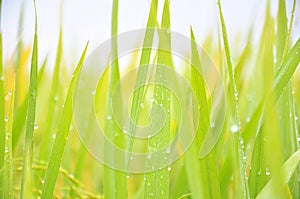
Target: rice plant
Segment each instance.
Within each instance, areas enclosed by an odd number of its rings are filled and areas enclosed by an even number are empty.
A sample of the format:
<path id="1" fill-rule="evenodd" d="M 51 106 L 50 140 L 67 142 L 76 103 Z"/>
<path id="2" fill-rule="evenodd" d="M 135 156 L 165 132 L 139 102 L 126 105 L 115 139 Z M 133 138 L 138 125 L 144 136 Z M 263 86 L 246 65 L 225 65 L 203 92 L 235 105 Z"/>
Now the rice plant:
<path id="1" fill-rule="evenodd" d="M 95 57 L 104 57 L 105 63 L 101 63 L 105 69 L 97 81 L 96 87 L 91 94 L 94 104 L 79 104 L 94 111 L 87 115 L 82 116 L 80 122 L 86 129 L 83 133 L 75 117 L 78 88 L 82 86 L 80 82 L 87 65 L 93 63 L 91 57 L 100 51 L 95 50 L 89 55 L 88 40 L 79 58 L 76 66 L 68 65 L 64 42 L 63 8 L 61 4 L 59 32 L 54 66 L 50 66 L 48 57 L 40 62 L 39 33 L 39 11 L 35 0 L 23 2 L 20 12 L 19 28 L 23 27 L 24 4 L 34 7 L 34 32 L 30 46 L 20 40 L 8 57 L 3 56 L 1 20 L 9 20 L 0 18 L 0 198 L 106 198 L 111 199 L 138 198 L 176 198 L 180 199 L 189 198 L 197 199 L 208 198 L 300 198 L 300 152 L 299 148 L 300 78 L 298 67 L 300 60 L 300 39 L 294 36 L 296 0 L 292 1 L 291 14 L 285 0 L 276 1 L 276 14 L 272 13 L 270 0 L 266 3 L 261 30 L 254 22 L 248 33 L 241 36 L 246 42 L 241 50 L 238 38 L 229 42 L 229 25 L 220 0 L 215 3 L 219 19 L 218 35 L 211 33 L 204 41 L 201 49 L 195 29 L 191 26 L 188 35 L 184 36 L 172 31 L 172 1 L 164 0 L 160 16 L 158 0 L 151 0 L 147 22 L 142 31 L 133 31 L 128 34 L 143 33 L 142 38 L 129 38 L 127 33 L 119 33 L 119 0 L 112 0 L 111 27 L 111 37 L 108 47 L 109 51 Z M 130 39 L 136 40 L 138 48 L 123 54 L 119 52 Z M 95 123 L 103 130 L 103 140 L 94 140 Z M 91 72 L 86 83 L 95 78 Z M 91 146 L 98 150 L 100 154 L 92 152 Z M 147 130 L 145 135 L 139 134 L 143 128 Z M 0 0 L 0 16 L 2 16 L 2 1 Z M 223 92 L 218 91 L 217 79 Z M 87 137 L 93 145 L 85 144 Z M 220 109 L 216 108 L 218 104 L 225 105 Z M 218 73 L 211 73 L 211 66 Z M 185 120 L 189 125 L 181 127 Z M 124 57 L 129 58 L 129 62 L 123 61 Z M 216 83 L 210 87 L 209 81 Z M 119 38 L 128 39 L 125 43 Z"/>

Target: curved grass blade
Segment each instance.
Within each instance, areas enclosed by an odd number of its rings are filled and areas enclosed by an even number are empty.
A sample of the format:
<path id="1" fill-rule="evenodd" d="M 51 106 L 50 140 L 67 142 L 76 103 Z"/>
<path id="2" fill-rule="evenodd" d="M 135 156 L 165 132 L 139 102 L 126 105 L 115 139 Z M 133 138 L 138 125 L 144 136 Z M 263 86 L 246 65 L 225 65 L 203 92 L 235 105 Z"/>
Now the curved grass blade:
<path id="1" fill-rule="evenodd" d="M 287 84 L 290 80 L 294 73 L 300 61 L 300 39 L 298 39 L 293 47 L 287 55 L 284 60 L 280 68 L 277 72 L 275 78 L 273 86 L 273 91 L 275 94 L 275 99 L 277 100 L 281 94 L 283 89 L 285 88 Z"/>
<path id="2" fill-rule="evenodd" d="M 300 160 L 300 150 L 298 150 L 285 162 L 281 169 L 282 174 L 283 178 L 283 181 L 281 182 L 282 188 L 283 189 L 285 185 L 287 185 L 288 182 L 293 174 L 295 170 L 299 164 Z M 256 199 L 273 198 L 277 198 L 273 190 L 274 179 L 272 177 L 271 179 L 267 184 L 261 191 L 257 196 Z"/>
<path id="3" fill-rule="evenodd" d="M 283 139 L 284 155 L 284 159 L 288 159 L 299 147 L 299 143 L 297 141 L 297 136 L 298 134 L 297 129 L 297 125 L 295 120 L 295 116 L 294 97 L 292 93 L 292 83 L 291 79 L 286 87 L 283 91 L 281 96 L 278 100 L 277 107 L 278 105 L 278 116 L 281 116 L 282 118 L 279 122 L 279 126 L 281 130 L 281 136 Z M 285 57 L 286 49 L 288 49 L 290 42 L 290 34 L 292 33 L 288 29 L 287 24 L 286 9 L 285 4 L 286 6 L 285 0 L 280 0 L 278 4 L 277 27 L 276 51 L 277 55 L 277 65 L 282 63 L 283 58 Z M 299 198 L 299 190 L 300 190 L 298 181 L 299 169 L 295 171 L 295 172 L 289 183 L 290 190 L 294 198 Z M 292 24 L 293 20 L 293 16 L 294 8 L 293 8 L 292 12 L 291 23 Z M 290 30 L 291 30 L 292 26 L 291 25 Z M 293 6 L 294 7 L 295 1 Z"/>
<path id="4" fill-rule="evenodd" d="M 285 56 L 287 51 L 290 46 L 289 47 L 290 43 L 289 43 L 290 41 L 292 28 L 293 28 L 294 19 L 296 7 L 296 0 L 294 0 L 293 3 L 291 14 L 290 21 L 289 25 L 288 32 L 286 39 L 285 46 L 283 53 L 283 59 Z"/>
<path id="5" fill-rule="evenodd" d="M 246 168 L 245 163 L 243 160 L 244 156 L 243 145 L 242 147 L 240 128 L 239 111 L 238 98 L 238 94 L 237 87 L 235 81 L 233 68 L 231 60 L 230 50 L 229 45 L 227 33 L 225 22 L 222 11 L 220 0 L 218 0 L 219 12 L 222 30 L 223 39 L 224 45 L 227 64 L 227 68 L 228 70 L 231 94 L 233 96 L 231 96 L 234 105 L 233 120 L 238 129 L 238 130 L 235 134 L 236 143 L 238 155 L 239 165 L 240 181 L 240 185 L 242 190 L 242 194 L 241 198 L 247 198 L 249 197 L 249 193 L 248 188 L 246 177 Z"/>
<path id="6" fill-rule="evenodd" d="M 24 147 L 23 158 L 23 165 L 22 180 L 20 198 L 32 198 L 33 196 L 32 187 L 33 183 L 32 178 L 32 169 L 33 147 L 33 136 L 36 108 L 37 81 L 38 63 L 38 28 L 37 15 L 36 4 L 35 0 L 34 0 L 35 18 L 35 27 L 34 40 L 31 64 L 30 82 L 29 91 L 28 105 L 27 116 L 26 131 Z"/>
<path id="7" fill-rule="evenodd" d="M 272 112 L 273 110 L 265 108 L 269 104 L 273 96 L 272 93 L 266 92 L 269 95 L 266 95 L 266 101 L 264 101 L 264 107 L 260 107 L 259 112 L 264 111 L 263 116 L 256 117 L 256 120 L 260 121 L 261 117 L 266 121 L 263 127 L 258 129 L 257 135 L 255 139 L 254 147 L 251 160 L 251 166 L 252 168 L 249 175 L 249 187 L 251 198 L 254 198 L 259 192 L 268 180 L 269 176 L 265 174 L 269 164 L 270 164 L 269 160 L 271 159 L 266 152 L 267 150 L 268 140 L 272 140 L 268 135 L 268 131 L 273 130 L 272 119 L 277 119 Z M 261 69 L 261 73 L 266 74 L 267 72 L 271 74 L 263 77 L 262 82 L 265 91 L 269 91 L 271 83 L 274 77 L 274 70 L 275 70 L 273 58 L 274 34 L 274 22 L 271 17 L 270 10 L 270 4 L 268 3 L 266 10 L 266 12 L 263 30 L 261 37 L 260 46 L 259 56 L 264 58 L 259 60 L 258 65 L 265 66 Z M 273 134 L 278 133 L 278 131 L 272 131 Z M 251 135 L 254 136 L 254 134 Z"/>
<path id="8" fill-rule="evenodd" d="M 189 186 L 191 190 L 192 198 L 206 198 L 211 197 L 216 198 L 220 198 L 220 189 L 218 179 L 217 172 L 214 159 L 214 152 L 209 153 L 204 159 L 199 159 L 197 154 L 200 147 L 206 135 L 210 123 L 208 103 L 206 97 L 205 83 L 203 77 L 198 75 L 198 71 L 194 67 L 201 69 L 201 64 L 199 55 L 194 34 L 192 28 L 190 28 L 191 40 L 192 63 L 196 63 L 197 66 L 191 66 L 191 84 L 200 107 L 200 117 L 199 121 L 193 121 L 195 122 L 199 122 L 198 126 L 199 126 L 195 141 L 190 147 L 190 148 L 185 154 L 185 159 L 184 159 Z M 207 184 L 205 182 L 209 179 L 211 179 L 211 183 Z"/>
<path id="9" fill-rule="evenodd" d="M 273 91 L 275 96 L 276 102 L 282 93 L 282 90 L 285 88 L 295 72 L 300 61 L 300 40 L 299 38 L 288 54 L 289 55 L 286 55 L 280 68 L 276 73 L 274 82 L 273 83 Z M 261 119 L 261 114 L 263 114 L 264 99 L 262 99 L 260 103 L 256 109 L 253 116 L 252 117 L 246 128 L 246 129 L 247 133 L 245 133 L 246 137 L 245 136 L 246 143 L 248 142 L 250 138 L 256 130 L 254 129 L 259 129 L 261 125 L 261 122 L 257 122 Z M 249 133 L 248 130 L 250 127 L 255 130 L 249 130 Z"/>
<path id="10" fill-rule="evenodd" d="M 72 104 L 74 89 L 84 61 L 86 52 L 87 51 L 88 43 L 87 43 L 73 75 L 68 91 L 64 106 L 56 136 L 54 142 L 50 156 L 50 158 L 46 172 L 44 182 L 42 193 L 42 199 L 52 198 L 60 166 L 65 147 L 68 136 L 70 126 L 72 118 Z"/>

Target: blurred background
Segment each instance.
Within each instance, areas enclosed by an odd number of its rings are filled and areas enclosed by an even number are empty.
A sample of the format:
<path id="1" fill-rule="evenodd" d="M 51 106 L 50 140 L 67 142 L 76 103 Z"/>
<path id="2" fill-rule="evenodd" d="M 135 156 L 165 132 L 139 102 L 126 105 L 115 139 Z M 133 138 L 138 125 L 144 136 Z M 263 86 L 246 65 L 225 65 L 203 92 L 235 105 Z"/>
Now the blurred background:
<path id="1" fill-rule="evenodd" d="M 37 4 L 39 28 L 39 41 L 40 63 L 47 54 L 48 56 L 49 65 L 53 65 L 59 30 L 60 6 L 62 1 L 63 7 L 63 26 L 64 56 L 68 65 L 76 61 L 86 41 L 90 41 L 90 52 L 104 41 L 110 38 L 110 29 L 112 0 L 62 0 L 37 0 Z M 170 0 L 171 20 L 171 29 L 189 37 L 189 27 L 192 26 L 199 44 L 211 33 L 215 36 L 216 41 L 219 34 L 219 22 L 217 6 L 217 0 Z M 230 42 L 234 41 L 236 49 L 233 49 L 233 59 L 238 56 L 245 44 L 248 32 L 251 27 L 255 26 L 254 33 L 254 37 L 260 34 L 264 16 L 266 0 L 222 0 L 222 4 L 229 35 Z M 5 60 L 11 56 L 14 50 L 21 39 L 25 42 L 25 46 L 31 46 L 33 39 L 34 22 L 33 13 L 33 2 L 22 0 L 3 0 L 3 16 L 2 20 L 4 55 Z M 150 0 L 119 0 L 119 32 L 123 32 L 131 30 L 145 27 L 149 10 Z M 296 13 L 292 36 L 293 36 L 293 41 L 300 36 L 300 2 L 296 7 Z M 289 18 L 292 7 L 293 0 L 287 0 L 287 15 Z M 276 13 L 278 2 L 277 0 L 271 0 L 272 13 Z M 20 17 L 23 6 L 24 12 L 23 25 L 20 27 Z M 163 5 L 163 1 L 159 1 L 159 12 L 158 16 L 161 16 Z"/>

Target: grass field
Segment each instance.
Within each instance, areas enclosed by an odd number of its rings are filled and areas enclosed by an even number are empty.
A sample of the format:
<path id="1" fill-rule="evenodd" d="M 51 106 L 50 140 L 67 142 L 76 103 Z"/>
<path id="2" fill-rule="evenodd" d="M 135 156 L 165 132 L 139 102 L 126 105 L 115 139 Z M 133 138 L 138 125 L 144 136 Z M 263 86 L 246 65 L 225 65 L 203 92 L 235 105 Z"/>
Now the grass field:
<path id="1" fill-rule="evenodd" d="M 276 14 L 271 14 L 270 1 L 266 4 L 263 20 L 263 26 L 256 39 L 254 34 L 260 28 L 253 25 L 248 34 L 239 36 L 247 43 L 241 48 L 239 39 L 229 41 L 227 21 L 224 17 L 220 0 L 216 3 L 219 13 L 219 33 L 217 39 L 213 33 L 209 35 L 199 50 L 192 26 L 190 30 L 189 40 L 190 54 L 186 55 L 201 71 L 204 54 L 209 57 L 219 73 L 225 95 L 220 96 L 226 105 L 221 109 L 214 109 L 212 96 L 216 91 L 206 85 L 206 80 L 218 78 L 214 76 L 202 77 L 191 64 L 178 62 L 172 52 L 145 48 L 153 45 L 155 28 L 161 28 L 165 31 L 158 38 L 158 48 L 171 49 L 172 32 L 169 0 L 164 0 L 162 16 L 158 14 L 158 0 L 151 0 L 143 45 L 145 47 L 132 55 L 128 65 L 124 66 L 118 56 L 118 40 L 112 39 L 110 56 L 117 58 L 110 63 L 97 88 L 95 96 L 104 100 L 104 104 L 94 105 L 101 110 L 99 118 L 104 117 L 104 134 L 113 144 L 130 152 L 140 150 L 149 155 L 166 147 L 166 153 L 153 160 L 165 167 L 150 172 L 140 173 L 123 172 L 101 163 L 94 158 L 80 139 L 73 116 L 73 103 L 78 81 L 88 54 L 89 42 L 81 48 L 82 54 L 75 60 L 70 61 L 74 66 L 65 65 L 63 34 L 64 28 L 61 21 L 54 66 L 49 65 L 49 59 L 40 60 L 39 52 L 39 18 L 35 0 L 25 2 L 35 7 L 35 30 L 31 46 L 26 46 L 21 39 L 9 57 L 3 57 L 2 31 L 0 34 L 0 198 L 43 198 L 101 198 L 116 199 L 133 198 L 178 199 L 191 198 L 195 199 L 220 198 L 255 198 L 259 199 L 272 198 L 300 198 L 300 130 L 300 72 L 298 68 L 300 60 L 300 39 L 293 36 L 296 0 L 293 1 L 292 13 L 288 12 L 285 0 L 278 0 Z M 135 91 L 126 108 L 131 112 L 128 133 L 134 135 L 139 124 L 150 122 L 147 113 L 156 103 L 165 110 L 164 119 L 158 110 L 152 109 L 151 130 L 158 128 L 162 119 L 165 123 L 158 135 L 150 136 L 142 141 L 119 132 L 119 128 L 114 119 L 115 114 L 124 116 L 123 109 L 116 105 L 120 112 L 114 113 L 116 108 L 108 105 L 114 102 L 114 89 L 124 76 L 123 72 L 139 66 L 145 66 L 136 69 L 135 85 L 144 85 L 149 76 L 153 76 L 157 81 L 163 81 L 167 78 L 162 71 L 166 70 L 164 66 L 185 78 L 191 87 L 191 91 L 184 93 L 178 101 L 188 102 L 179 106 L 185 111 L 192 126 L 198 126 L 195 138 L 187 150 L 173 164 L 164 164 L 171 159 L 169 144 L 177 132 L 180 121 L 177 101 L 172 92 L 160 85 L 147 85 Z M 118 22 L 119 0 L 112 0 L 111 28 L 111 37 L 118 35 Z M 131 157 L 117 156 L 109 146 L 104 145 L 104 161 L 125 161 Z M 219 137 L 214 138 L 216 142 L 205 148 L 207 139 L 217 126 L 222 126 Z M 219 115 L 225 114 L 224 122 L 211 120 L 212 113 Z M 178 80 L 177 90 L 185 91 Z M 153 96 L 151 103 L 145 103 L 149 96 Z M 86 133 L 93 131 L 90 125 Z M 186 128 L 186 134 L 194 130 Z M 144 165 L 146 171 L 150 160 Z M 20 28 L 23 20 L 21 13 Z M 235 59 L 231 55 L 237 52 Z M 183 147 L 179 143 L 177 148 Z"/>

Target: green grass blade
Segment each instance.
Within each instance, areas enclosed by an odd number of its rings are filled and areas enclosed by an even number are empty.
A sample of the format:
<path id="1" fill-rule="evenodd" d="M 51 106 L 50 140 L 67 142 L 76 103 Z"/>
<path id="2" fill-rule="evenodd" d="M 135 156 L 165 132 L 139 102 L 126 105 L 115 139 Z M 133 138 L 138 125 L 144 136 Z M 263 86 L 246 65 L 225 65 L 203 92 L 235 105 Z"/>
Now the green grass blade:
<path id="1" fill-rule="evenodd" d="M 112 25 L 111 29 L 112 43 L 111 41 L 112 49 L 112 55 L 110 72 L 109 77 L 109 84 L 107 98 L 107 104 L 112 103 L 112 98 L 113 92 L 118 92 L 120 96 L 121 90 L 114 90 L 115 86 L 116 86 L 120 79 L 120 75 L 118 59 L 118 48 L 117 44 L 118 24 L 118 6 L 119 0 L 114 0 L 112 7 L 112 19 L 111 23 Z M 105 197 L 114 199 L 113 198 L 121 199 L 127 197 L 127 183 L 126 174 L 123 172 L 115 170 L 104 165 L 104 193 Z M 113 141 L 115 145 L 120 147 L 125 146 L 124 135 L 120 133 L 115 137 L 115 133 L 119 127 L 115 124 L 114 120 L 107 120 L 105 124 L 105 131 L 106 135 Z M 105 152 L 105 159 L 110 158 L 108 159 L 122 158 L 120 157 L 116 157 L 111 153 L 112 149 L 109 148 L 109 144 L 104 148 L 108 153 Z M 112 107 L 107 105 L 106 115 L 113 115 Z M 121 111 L 123 107 L 118 107 L 117 110 Z M 118 113 L 122 116 L 122 111 Z M 125 164 L 125 158 L 124 161 Z"/>
<path id="2" fill-rule="evenodd" d="M 293 47 L 287 55 L 284 60 L 283 63 L 280 68 L 277 72 L 275 78 L 273 86 L 275 95 L 275 99 L 278 99 L 282 92 L 282 91 L 286 86 L 289 81 L 293 75 L 300 61 L 300 40 L 299 38 Z"/>
<path id="3" fill-rule="evenodd" d="M 287 37 L 286 38 L 285 47 L 283 53 L 283 57 L 285 57 L 287 51 L 290 46 L 288 45 L 290 45 L 290 41 L 292 29 L 294 21 L 295 12 L 296 8 L 296 0 L 294 0 L 293 3 L 291 15 L 290 20 L 288 31 Z"/>
<path id="4" fill-rule="evenodd" d="M 33 135 L 35 119 L 36 107 L 37 82 L 38 62 L 38 32 L 37 17 L 36 4 L 34 0 L 35 16 L 35 27 L 34 40 L 32 56 L 31 62 L 30 83 L 29 91 L 28 106 L 27 116 L 26 131 L 24 147 L 23 158 L 23 165 L 22 180 L 20 198 L 33 198 L 33 192 L 32 194 L 33 189 L 32 169 L 33 147 Z"/>
<path id="5" fill-rule="evenodd" d="M 201 64 L 196 42 L 192 28 L 191 29 L 191 41 L 192 63 L 194 63 L 198 66 L 193 66 L 191 69 L 191 84 L 200 107 L 200 117 L 199 121 L 193 121 L 195 122 L 199 122 L 199 126 L 195 142 L 191 145 L 190 149 L 185 153 L 185 164 L 188 181 L 192 196 L 192 198 L 205 198 L 209 197 L 220 198 L 220 189 L 218 181 L 217 172 L 215 165 L 214 158 L 214 152 L 209 153 L 204 159 L 199 160 L 198 156 L 197 154 L 201 145 L 206 135 L 206 133 L 210 125 L 209 112 L 208 103 L 206 97 L 205 83 L 203 77 L 198 75 L 198 71 L 194 67 L 201 69 Z M 205 183 L 208 179 L 212 179 L 214 177 L 210 184 Z M 214 173 L 212 177 L 212 172 Z M 206 166 L 209 165 L 209 167 Z"/>
<path id="6" fill-rule="evenodd" d="M 79 61 L 72 78 L 71 83 L 69 87 L 62 114 L 60 120 L 59 126 L 57 132 L 52 149 L 50 156 L 50 158 L 46 172 L 44 182 L 42 193 L 42 199 L 52 198 L 60 166 L 68 136 L 70 126 L 72 118 L 72 104 L 74 89 L 76 85 L 79 74 L 83 65 L 88 44 L 86 44 L 85 48 Z"/>
<path id="7" fill-rule="evenodd" d="M 4 190 L 4 194 L 5 194 L 4 198 L 11 199 L 15 198 L 14 197 L 13 192 L 13 173 L 12 160 L 13 162 L 12 155 L 12 135 L 13 117 L 14 109 L 15 89 L 15 76 L 13 79 L 12 88 L 10 92 L 11 93 L 9 107 L 8 120 L 6 134 L 6 139 L 7 137 L 6 144 L 6 149 L 5 153 L 6 165 L 5 167 L 6 171 L 5 182 L 4 186 L 5 186 Z"/>
<path id="8" fill-rule="evenodd" d="M 24 25 L 25 5 L 25 1 L 23 1 L 21 7 L 19 20 L 18 25 L 18 37 L 17 52 L 15 64 L 16 80 L 16 89 L 15 100 L 16 106 L 15 113 L 19 113 L 18 112 L 19 105 L 20 107 L 25 100 L 27 104 L 27 100 L 23 98 L 25 90 L 24 88 L 25 76 L 24 70 L 22 67 L 22 55 L 24 52 L 24 45 L 22 39 L 22 34 L 24 29 Z M 23 117 L 24 119 L 26 116 L 26 111 Z"/>
<path id="9" fill-rule="evenodd" d="M 270 122 L 259 128 L 255 140 L 251 162 L 251 169 L 249 177 L 249 187 L 251 198 L 255 197 L 258 194 L 269 178 L 269 176 L 265 174 L 269 164 L 268 159 L 269 161 L 268 154 L 266 154 L 267 148 L 266 143 L 267 133 L 273 126 L 269 124 Z M 264 74 L 269 73 L 271 74 L 267 76 L 263 76 L 262 80 L 266 94 L 270 89 L 270 85 L 273 80 L 274 76 L 274 70 L 275 70 L 273 58 L 273 50 L 272 50 L 274 43 L 273 41 L 274 37 L 274 22 L 271 17 L 270 12 L 270 7 L 268 2 L 264 24 L 263 30 L 260 43 L 260 50 L 258 56 L 264 58 L 259 60 L 258 64 L 265 67 L 262 68 L 260 72 Z M 265 123 L 272 120 L 268 120 L 268 117 L 276 118 L 272 116 L 271 110 L 266 111 L 265 105 L 270 103 L 271 97 L 271 93 L 266 97 L 266 101 L 263 102 L 264 107 L 260 106 L 257 112 L 264 111 L 263 115 L 259 115 L 256 119 L 258 121 L 258 125 L 262 116 L 265 120 Z M 270 116 L 266 115 L 271 114 Z"/>
<path id="10" fill-rule="evenodd" d="M 4 168 L 4 164 L 5 158 L 4 160 L 5 150 L 5 139 L 6 141 L 5 132 L 5 112 L 4 108 L 5 104 L 4 93 L 4 87 L 3 80 L 4 82 L 3 69 L 3 60 L 2 44 L 2 28 L 1 24 L 2 8 L 2 0 L 0 0 L 0 170 L 3 170 Z M 0 197 L 4 197 L 3 196 L 4 191 L 2 190 L 4 182 L 3 181 L 3 176 L 0 172 Z"/>
<path id="11" fill-rule="evenodd" d="M 279 67 L 281 63 L 281 59 L 282 59 L 286 44 L 287 40 L 286 40 L 288 33 L 287 21 L 286 12 L 286 5 L 285 0 L 279 0 L 278 8 L 277 23 L 276 45 L 276 61 L 277 61 L 276 65 Z"/>
<path id="12" fill-rule="evenodd" d="M 63 51 L 62 46 L 63 39 L 62 34 L 62 23 L 60 26 L 60 30 L 59 34 L 56 58 L 54 69 L 54 73 L 52 78 L 52 82 L 49 100 L 48 106 L 49 105 L 46 122 L 47 120 L 47 122 L 44 128 L 43 137 L 40 152 L 40 159 L 45 160 L 46 160 L 50 157 L 48 155 L 50 151 L 52 143 L 52 139 L 51 139 L 53 128 L 53 124 L 55 112 L 55 108 L 57 104 L 57 100 L 54 100 L 57 98 L 58 92 L 59 77 L 61 64 L 62 52 Z"/>
<path id="13" fill-rule="evenodd" d="M 282 190 L 284 187 L 288 182 L 293 174 L 295 170 L 299 164 L 300 160 L 300 150 L 298 150 L 285 162 L 281 169 L 283 180 L 281 183 L 282 187 L 281 186 Z M 273 198 L 277 198 L 277 197 L 274 192 L 272 187 L 273 187 L 274 180 L 272 177 L 271 179 L 267 184 L 261 191 L 256 198 L 256 199 Z"/>
<path id="14" fill-rule="evenodd" d="M 252 38 L 252 28 L 248 36 L 248 39 L 246 45 L 237 62 L 237 63 L 234 68 L 234 72 L 236 81 L 237 88 L 240 92 L 241 91 L 244 85 L 243 86 L 243 82 L 244 76 L 243 78 L 243 73 L 246 67 L 247 62 L 250 58 L 253 49 L 251 40 Z"/>
<path id="15" fill-rule="evenodd" d="M 145 188 L 145 198 L 169 198 L 169 171 L 167 167 L 154 172 L 152 172 L 146 175 Z M 173 68 L 172 57 L 170 53 L 160 49 L 164 49 L 171 50 L 171 35 L 164 31 L 159 33 L 159 49 L 157 55 L 157 65 L 155 77 L 158 82 L 162 82 L 164 77 L 162 71 L 162 67 L 169 67 Z M 148 144 L 148 153 L 152 153 L 161 149 L 169 144 L 170 136 L 170 111 L 166 115 L 165 121 L 165 125 L 157 136 L 149 139 Z M 170 101 L 163 99 L 170 99 L 171 96 L 169 91 L 160 85 L 155 85 L 154 90 L 154 98 L 157 104 L 161 104 L 164 110 L 170 110 L 171 107 Z M 164 6 L 161 25 L 161 28 L 170 30 L 170 19 L 169 0 L 164 0 Z M 161 120 L 161 114 L 157 109 L 153 113 L 152 123 L 151 125 L 155 130 L 157 124 L 160 124 Z M 157 162 L 164 161 L 169 159 L 168 154 L 164 154 L 166 156 L 158 157 Z"/>
<path id="16" fill-rule="evenodd" d="M 220 0 L 218 2 L 220 19 L 221 23 L 223 39 L 224 44 L 227 66 L 229 76 L 230 88 L 233 102 L 234 106 L 233 116 L 233 120 L 239 131 L 235 133 L 235 136 L 238 155 L 238 159 L 240 179 L 240 183 L 242 195 L 241 198 L 247 198 L 249 197 L 249 193 L 248 188 L 246 177 L 246 169 L 245 164 L 243 160 L 244 156 L 243 145 L 242 147 L 240 128 L 239 112 L 238 97 L 238 93 L 235 81 L 233 67 L 232 65 L 230 52 L 228 39 L 226 27 L 225 22 L 222 11 Z"/>
<path id="17" fill-rule="evenodd" d="M 138 69 L 136 84 L 137 85 L 143 85 L 145 82 L 147 77 L 147 73 L 148 65 L 150 62 L 151 49 L 148 47 L 152 46 L 154 34 L 154 28 L 156 27 L 157 7 L 157 0 L 152 0 L 151 3 L 150 11 L 148 17 L 147 25 L 144 40 L 143 47 L 139 63 L 139 66 L 145 66 Z M 144 89 L 140 88 L 135 91 L 133 95 L 131 110 L 130 112 L 132 120 L 131 120 L 129 128 L 129 133 L 130 135 L 134 135 L 139 114 L 140 107 L 140 103 L 143 101 L 142 97 L 144 94 Z M 132 152 L 134 142 L 134 138 L 130 137 L 129 140 L 127 150 L 130 152 L 128 153 Z M 127 157 L 127 162 L 130 158 L 131 157 Z"/>
<path id="18" fill-rule="evenodd" d="M 279 121 L 279 125 L 281 132 L 281 137 L 283 141 L 284 153 L 284 159 L 288 159 L 299 147 L 299 143 L 297 141 L 297 136 L 298 134 L 297 129 L 297 125 L 294 118 L 295 118 L 294 97 L 292 93 L 292 82 L 291 79 L 286 87 L 283 91 L 281 96 L 278 100 L 277 107 L 278 105 L 278 116 L 283 118 Z M 285 57 L 286 49 L 288 49 L 290 41 L 290 36 L 291 32 L 287 28 L 287 22 L 286 13 L 285 0 L 280 0 L 278 5 L 277 26 L 276 50 L 277 56 L 277 63 L 281 64 L 284 57 Z M 290 190 L 294 198 L 299 198 L 299 190 L 300 190 L 298 181 L 299 169 L 295 171 L 295 172 L 289 183 Z M 291 24 L 293 21 L 293 15 L 295 11 L 293 7 L 292 11 Z M 290 24 L 290 30 L 293 28 Z M 293 6 L 294 8 L 295 1 Z"/>
<path id="19" fill-rule="evenodd" d="M 17 107 L 17 112 L 14 108 L 15 111 L 14 116 L 13 128 L 12 133 L 13 131 L 12 144 L 12 148 L 14 152 L 14 150 L 18 144 L 19 140 L 24 128 L 26 120 L 25 121 L 27 111 L 28 103 L 28 92 L 25 97 L 25 99 L 20 106 Z M 39 91 L 39 85 L 41 85 L 43 76 L 44 76 L 46 66 L 47 62 L 47 58 L 45 58 L 40 69 L 38 73 L 38 82 L 37 84 L 38 88 L 37 88 Z M 16 94 L 17 92 L 17 87 L 16 89 Z M 17 81 L 16 84 L 17 86 Z"/>

